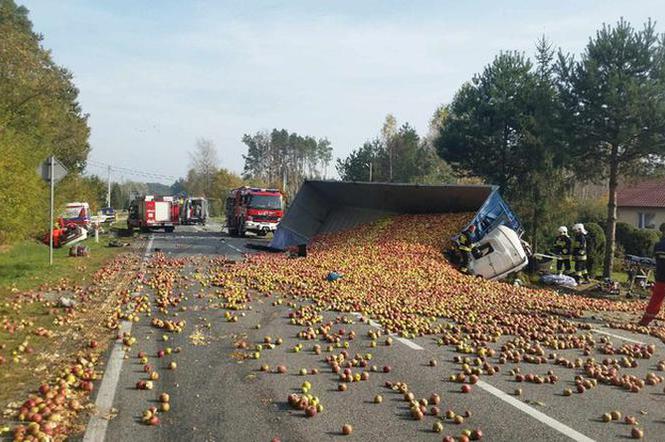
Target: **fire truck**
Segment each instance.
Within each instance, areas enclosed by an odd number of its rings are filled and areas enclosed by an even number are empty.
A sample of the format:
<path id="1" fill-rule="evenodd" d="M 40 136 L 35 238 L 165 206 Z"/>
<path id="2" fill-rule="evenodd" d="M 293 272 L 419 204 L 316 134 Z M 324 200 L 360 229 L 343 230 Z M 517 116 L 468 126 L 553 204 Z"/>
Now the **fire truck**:
<path id="1" fill-rule="evenodd" d="M 230 191 L 226 200 L 226 213 L 228 233 L 232 236 L 244 236 L 246 232 L 252 232 L 260 236 L 264 236 L 270 232 L 274 232 L 283 215 L 283 197 L 280 191 L 276 189 L 255 188 L 245 186 Z"/>
<path id="2" fill-rule="evenodd" d="M 179 222 L 179 213 L 180 211 L 178 202 L 171 196 L 159 196 L 147 195 L 133 199 L 129 207 L 129 213 L 127 221 L 128 229 L 138 228 L 142 231 L 146 232 L 150 230 L 163 228 L 167 232 L 173 232 L 176 226 Z"/>

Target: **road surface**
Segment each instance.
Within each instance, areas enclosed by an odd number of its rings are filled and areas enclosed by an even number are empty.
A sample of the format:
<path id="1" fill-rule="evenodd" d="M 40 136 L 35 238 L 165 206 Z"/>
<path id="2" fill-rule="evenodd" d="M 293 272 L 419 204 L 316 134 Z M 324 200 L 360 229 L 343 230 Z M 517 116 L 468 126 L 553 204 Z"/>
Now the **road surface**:
<path id="1" fill-rule="evenodd" d="M 398 339 L 390 346 L 369 347 L 368 331 L 377 329 L 373 323 L 360 322 L 356 316 L 326 312 L 326 319 L 341 321 L 336 327 L 356 331 L 356 336 L 348 350 L 351 355 L 370 353 L 380 372 L 371 372 L 369 380 L 351 383 L 347 391 L 338 391 L 338 375 L 332 373 L 324 358 L 332 353 L 315 354 L 311 348 L 316 341 L 303 341 L 295 336 L 303 327 L 289 325 L 289 305 L 273 305 L 271 298 L 253 301 L 251 310 L 237 322 L 227 322 L 224 309 L 212 308 L 216 287 L 201 287 L 197 273 L 208 257 L 226 257 L 230 260 L 238 260 L 255 250 L 246 247 L 248 239 L 229 238 L 215 225 L 206 227 L 179 227 L 174 234 L 153 233 L 146 258 L 159 251 L 171 258 L 183 258 L 187 260 L 180 272 L 190 278 L 183 289 L 189 293 L 175 319 L 186 319 L 187 325 L 183 333 L 171 334 L 168 342 L 162 341 L 162 331 L 151 326 L 146 318 L 132 325 L 132 333 L 138 341 L 126 358 L 118 362 L 117 383 L 106 382 L 114 376 L 114 370 L 106 370 L 104 382 L 111 388 L 112 418 L 93 418 L 86 440 L 131 441 L 270 441 L 277 437 L 282 441 L 360 440 L 367 441 L 440 441 L 444 435 L 460 436 L 464 429 L 482 429 L 484 440 L 501 441 L 531 440 L 550 441 L 581 440 L 622 440 L 630 437 L 632 427 L 622 422 L 605 423 L 600 419 L 603 414 L 616 409 L 627 415 L 635 415 L 648 440 L 665 440 L 665 395 L 662 384 L 647 388 L 637 395 L 615 387 L 603 386 L 567 398 L 561 393 L 565 387 L 574 387 L 572 377 L 579 372 L 551 364 L 518 364 L 522 371 L 543 375 L 550 369 L 562 379 L 554 385 L 519 384 L 508 372 L 517 365 L 507 363 L 495 376 L 483 376 L 468 394 L 460 393 L 460 384 L 448 380 L 451 374 L 459 372 L 460 365 L 452 361 L 458 354 L 452 347 L 436 345 L 435 337 L 422 337 L 411 340 Z M 462 424 L 430 416 L 418 421 L 411 418 L 408 404 L 399 393 L 385 387 L 385 381 L 406 382 L 417 398 L 429 398 L 432 393 L 440 394 L 442 413 L 449 409 L 460 415 L 469 414 Z M 656 358 L 642 361 L 632 373 L 644 377 L 665 355 L 662 342 L 647 336 L 606 329 L 592 323 L 597 337 L 606 336 L 616 345 L 638 342 L 656 344 Z M 312 383 L 312 394 L 319 397 L 324 410 L 314 418 L 306 418 L 303 412 L 289 407 L 287 395 L 299 392 L 304 380 Z M 250 346 L 262 343 L 265 336 L 284 338 L 284 344 L 262 352 L 259 360 L 240 360 L 235 345 L 243 337 Z M 136 355 L 138 351 L 145 351 L 160 375 L 152 391 L 136 390 L 136 382 L 147 377 Z M 141 422 L 142 413 L 151 406 L 159 406 L 158 396 L 164 391 L 170 395 L 171 410 L 160 414 L 160 426 L 150 426 Z M 158 351 L 167 347 L 182 348 L 182 352 L 161 358 L 154 357 Z M 578 349 L 558 353 L 571 359 L 583 357 Z M 317 368 L 320 374 L 301 376 L 300 368 Z M 343 436 L 340 430 L 345 423 L 353 426 L 352 436 Z M 273 373 L 278 363 L 288 366 L 288 374 Z M 435 433 L 431 427 L 438 421 L 443 423 L 443 433 Z M 271 366 L 271 373 L 259 371 L 262 363 Z M 166 369 L 169 361 L 177 361 L 177 370 Z M 303 342 L 302 352 L 293 352 L 293 346 Z M 375 405 L 373 398 L 382 394 L 383 402 Z M 386 365 L 392 369 L 388 374 L 381 371 Z M 514 394 L 517 387 L 523 390 L 519 397 Z M 431 359 L 438 362 L 435 367 L 430 366 Z"/>

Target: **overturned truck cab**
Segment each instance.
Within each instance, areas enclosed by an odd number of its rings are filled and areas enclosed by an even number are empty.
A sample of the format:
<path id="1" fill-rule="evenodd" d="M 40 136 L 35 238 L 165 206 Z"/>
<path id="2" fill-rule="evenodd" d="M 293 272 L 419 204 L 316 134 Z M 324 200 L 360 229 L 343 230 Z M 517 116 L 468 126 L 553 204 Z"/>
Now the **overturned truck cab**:
<path id="1" fill-rule="evenodd" d="M 475 214 L 469 224 L 476 225 L 474 237 L 475 251 L 471 268 L 478 275 L 488 279 L 500 279 L 523 268 L 528 262 L 528 252 L 520 239 L 523 229 L 520 221 L 500 195 L 496 186 L 476 185 L 430 185 L 309 180 L 304 182 L 278 227 L 270 244 L 272 248 L 280 250 L 305 245 L 317 234 L 347 230 L 357 225 L 372 222 L 388 216 L 402 214 L 451 213 L 469 212 Z"/>

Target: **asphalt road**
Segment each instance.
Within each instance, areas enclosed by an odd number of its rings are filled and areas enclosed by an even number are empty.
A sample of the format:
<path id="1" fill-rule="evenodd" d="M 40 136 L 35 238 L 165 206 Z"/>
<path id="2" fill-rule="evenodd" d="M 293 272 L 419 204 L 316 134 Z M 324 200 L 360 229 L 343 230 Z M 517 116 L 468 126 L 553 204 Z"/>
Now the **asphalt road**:
<path id="1" fill-rule="evenodd" d="M 174 234 L 154 233 L 151 253 L 158 249 L 170 257 L 198 257 L 187 262 L 181 271 L 186 277 L 176 289 L 189 293 L 175 319 L 186 319 L 187 325 L 181 334 L 170 333 L 168 342 L 162 341 L 162 331 L 152 327 L 146 318 L 133 325 L 132 334 L 139 340 L 123 362 L 113 400 L 113 415 L 104 434 L 107 441 L 270 441 L 276 437 L 283 441 L 355 440 L 372 441 L 440 441 L 444 435 L 459 436 L 464 429 L 482 429 L 484 440 L 501 441 L 530 440 L 619 440 L 630 438 L 631 425 L 601 422 L 601 414 L 614 410 L 637 417 L 647 440 L 665 440 L 665 396 L 662 385 L 648 386 L 638 395 L 614 387 L 602 386 L 567 398 L 561 393 L 565 387 L 574 387 L 573 377 L 581 372 L 550 364 L 518 364 L 522 371 L 543 375 L 550 369 L 561 378 L 554 386 L 517 383 L 509 373 L 514 364 L 505 364 L 497 375 L 484 377 L 468 394 L 460 393 L 460 384 L 448 381 L 449 375 L 459 372 L 459 364 L 452 362 L 457 354 L 453 348 L 436 346 L 435 337 L 397 340 L 390 346 L 369 347 L 368 331 L 378 329 L 351 316 L 341 317 L 335 313 L 326 313 L 326 319 L 341 321 L 336 327 L 355 331 L 357 337 L 350 343 L 349 354 L 372 354 L 371 364 L 391 366 L 391 373 L 371 372 L 369 380 L 351 383 L 345 392 L 337 391 L 338 379 L 325 362 L 326 351 L 317 356 L 311 349 L 316 341 L 304 341 L 295 336 L 303 327 L 289 325 L 287 304 L 273 306 L 271 298 L 255 300 L 250 310 L 237 322 L 228 322 L 224 317 L 225 310 L 214 307 L 214 288 L 201 285 L 198 271 L 208 257 L 224 256 L 235 261 L 254 250 L 246 247 L 248 240 L 261 242 L 267 239 L 226 237 L 215 225 L 206 227 L 179 227 Z M 433 392 L 441 395 L 441 411 L 452 410 L 457 414 L 471 413 L 461 425 L 431 415 L 418 422 L 410 417 L 409 407 L 400 394 L 383 386 L 386 381 L 407 383 L 417 398 L 429 398 Z M 640 366 L 628 372 L 644 377 L 648 371 L 656 371 L 657 360 L 665 359 L 665 349 L 661 342 L 646 336 L 611 330 L 592 324 L 598 337 L 607 332 L 615 346 L 636 341 L 656 344 L 656 358 L 640 361 Z M 298 391 L 305 380 L 312 383 L 312 393 L 320 398 L 324 410 L 313 419 L 287 405 L 287 395 Z M 252 346 L 263 342 L 265 336 L 284 338 L 283 345 L 262 352 L 259 360 L 240 360 L 234 343 L 243 338 Z M 136 390 L 135 382 L 147 378 L 136 355 L 138 351 L 145 351 L 161 376 L 152 391 Z M 170 395 L 171 411 L 160 413 L 161 423 L 156 427 L 141 423 L 142 412 L 151 406 L 159 406 L 158 397 L 164 391 Z M 155 357 L 158 351 L 170 346 L 183 348 L 181 352 L 162 358 Z M 579 350 L 566 350 L 558 353 L 570 359 L 583 358 Z M 300 376 L 300 368 L 319 368 L 319 374 Z M 353 434 L 349 437 L 340 434 L 343 424 L 353 425 Z M 288 367 L 288 374 L 275 374 L 274 367 L 280 363 Z M 431 427 L 438 421 L 443 423 L 443 433 L 435 433 Z M 298 343 L 304 343 L 303 351 L 296 353 L 291 349 Z M 170 360 L 178 363 L 176 371 L 166 369 Z M 263 363 L 273 368 L 269 374 L 259 370 Z M 381 404 L 372 403 L 376 394 L 384 396 Z M 516 388 L 523 389 L 521 396 L 513 395 Z M 439 362 L 435 367 L 429 366 L 430 359 Z"/>

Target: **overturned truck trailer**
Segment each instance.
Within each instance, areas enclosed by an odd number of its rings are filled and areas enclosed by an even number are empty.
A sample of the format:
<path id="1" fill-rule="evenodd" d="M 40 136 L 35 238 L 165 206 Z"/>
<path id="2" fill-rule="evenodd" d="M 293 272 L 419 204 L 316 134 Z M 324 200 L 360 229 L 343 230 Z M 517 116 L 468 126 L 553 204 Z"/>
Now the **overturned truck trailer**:
<path id="1" fill-rule="evenodd" d="M 406 214 L 472 212 L 476 214 L 471 223 L 476 226 L 475 242 L 481 241 L 486 235 L 500 225 L 506 226 L 519 234 L 523 233 L 520 221 L 500 195 L 496 186 L 474 185 L 429 185 L 353 182 L 327 181 L 310 180 L 303 184 L 279 225 L 271 243 L 272 248 L 281 250 L 308 243 L 315 235 L 345 230 L 358 225 L 374 221 L 389 215 Z"/>

